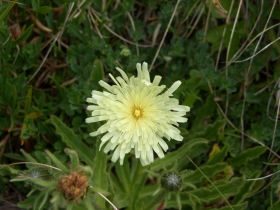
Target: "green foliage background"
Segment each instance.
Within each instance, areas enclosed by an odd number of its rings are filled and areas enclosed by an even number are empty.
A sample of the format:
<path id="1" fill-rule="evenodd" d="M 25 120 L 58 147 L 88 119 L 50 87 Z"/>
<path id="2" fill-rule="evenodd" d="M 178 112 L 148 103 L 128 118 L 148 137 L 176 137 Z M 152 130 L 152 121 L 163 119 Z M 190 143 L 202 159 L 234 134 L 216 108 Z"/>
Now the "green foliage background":
<path id="1" fill-rule="evenodd" d="M 20 148 L 29 153 L 40 163 L 51 164 L 46 157 L 45 148 L 66 165 L 70 162 L 64 151 L 64 147 L 77 151 L 82 165 L 90 166 L 93 170 L 91 185 L 109 193 L 105 195 L 118 209 L 161 209 L 163 201 L 166 209 L 179 209 L 178 196 L 183 209 L 280 209 L 278 199 L 280 191 L 278 183 L 279 178 L 277 174 L 269 178 L 251 181 L 246 180 L 265 176 L 278 171 L 280 127 L 278 125 L 280 55 L 279 34 L 279 17 L 280 7 L 276 0 L 246 1 L 219 0 L 228 13 L 223 13 L 214 6 L 213 1 L 181 0 L 176 8 L 177 1 L 155 0 L 100 1 L 38 0 L 28 0 L 15 3 L 4 1 L 0 5 L 0 152 L 2 166 L 26 160 L 26 156 L 19 152 Z M 183 142 L 168 141 L 169 149 L 164 159 L 157 159 L 149 166 L 143 168 L 133 154 L 127 155 L 123 166 L 110 162 L 111 154 L 107 155 L 99 151 L 100 137 L 91 137 L 87 134 L 99 128 L 100 124 L 86 124 L 85 119 L 89 114 L 86 110 L 86 98 L 90 97 L 92 90 L 102 90 L 97 81 L 102 80 L 112 84 L 108 74 L 118 75 L 114 67 L 121 67 L 129 76 L 136 75 L 136 63 L 147 62 L 150 66 L 158 51 L 159 53 L 151 70 L 151 76 L 158 75 L 163 77 L 162 83 L 169 87 L 179 79 L 183 83 L 175 93 L 181 104 L 191 106 L 191 111 L 187 114 L 188 122 L 180 125 L 180 130 L 184 138 Z M 42 196 L 33 195 L 25 197 L 32 187 L 29 183 L 8 182 L 31 164 L 1 168 L 0 191 L 2 203 L 13 203 L 24 209 L 52 209 L 51 193 L 43 205 L 38 201 Z M 160 189 L 160 177 L 167 170 L 176 169 L 183 178 L 183 187 L 179 193 L 170 193 L 161 199 L 154 194 Z M 111 209 L 110 205 L 100 196 L 94 194 L 91 198 L 100 208 Z M 168 28 L 169 21 L 174 12 L 174 18 Z M 80 204 L 75 209 L 85 209 Z"/>

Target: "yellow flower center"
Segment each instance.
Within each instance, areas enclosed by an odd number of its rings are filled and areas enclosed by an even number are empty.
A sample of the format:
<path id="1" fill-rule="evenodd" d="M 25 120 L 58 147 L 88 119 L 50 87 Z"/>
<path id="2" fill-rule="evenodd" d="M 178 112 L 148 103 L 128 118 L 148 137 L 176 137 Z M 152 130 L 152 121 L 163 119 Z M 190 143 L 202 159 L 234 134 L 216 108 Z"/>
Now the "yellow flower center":
<path id="1" fill-rule="evenodd" d="M 142 117 L 143 115 L 143 109 L 138 107 L 134 106 L 132 110 L 132 114 L 135 119 L 138 119 Z"/>
<path id="2" fill-rule="evenodd" d="M 136 117 L 139 117 L 141 113 L 142 112 L 138 109 L 136 109 L 134 114 L 135 114 Z"/>

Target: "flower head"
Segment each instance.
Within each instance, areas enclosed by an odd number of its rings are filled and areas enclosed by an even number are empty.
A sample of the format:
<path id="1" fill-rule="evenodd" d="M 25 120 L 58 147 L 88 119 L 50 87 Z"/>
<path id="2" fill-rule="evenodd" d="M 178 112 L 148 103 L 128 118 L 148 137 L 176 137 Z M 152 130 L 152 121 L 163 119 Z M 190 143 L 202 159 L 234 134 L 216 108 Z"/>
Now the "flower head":
<path id="1" fill-rule="evenodd" d="M 175 82 L 170 88 L 163 92 L 165 85 L 159 85 L 161 77 L 157 75 L 151 83 L 147 63 L 144 62 L 142 66 L 139 63 L 136 65 L 138 76 L 129 78 L 122 69 L 116 68 L 120 73 L 122 77 L 113 77 L 110 73 L 109 75 L 115 84 L 111 86 L 102 80 L 98 83 L 107 90 L 102 92 L 93 90 L 92 97 L 87 99 L 88 102 L 96 105 L 90 105 L 86 108 L 92 112 L 90 117 L 86 119 L 87 124 L 100 121 L 107 121 L 96 131 L 89 134 L 92 136 L 96 136 L 100 134 L 106 133 L 101 139 L 102 142 L 100 148 L 105 144 L 104 152 L 106 153 L 111 150 L 115 150 L 112 157 L 112 161 L 115 162 L 120 158 L 120 163 L 123 164 L 124 156 L 134 148 L 136 158 L 140 158 L 142 165 L 147 165 L 154 161 L 154 157 L 153 150 L 160 158 L 164 158 L 164 154 L 162 150 L 166 151 L 169 148 L 163 138 L 182 141 L 183 139 L 178 128 L 178 122 L 186 122 L 188 118 L 182 117 L 191 109 L 187 106 L 179 105 L 178 99 L 172 98 L 172 93 L 181 85 L 180 81 Z"/>
<path id="2" fill-rule="evenodd" d="M 84 196 L 86 196 L 86 192 L 88 185 L 87 177 L 83 174 L 80 172 L 71 172 L 68 176 L 60 178 L 58 184 L 57 190 L 63 193 L 65 196 L 67 200 L 71 200 L 76 201 L 80 198 Z"/>
<path id="3" fill-rule="evenodd" d="M 161 184 L 163 188 L 169 191 L 173 191 L 176 192 L 180 190 L 182 186 L 183 183 L 182 178 L 178 172 L 174 170 L 173 170 L 166 172 L 161 178 Z"/>

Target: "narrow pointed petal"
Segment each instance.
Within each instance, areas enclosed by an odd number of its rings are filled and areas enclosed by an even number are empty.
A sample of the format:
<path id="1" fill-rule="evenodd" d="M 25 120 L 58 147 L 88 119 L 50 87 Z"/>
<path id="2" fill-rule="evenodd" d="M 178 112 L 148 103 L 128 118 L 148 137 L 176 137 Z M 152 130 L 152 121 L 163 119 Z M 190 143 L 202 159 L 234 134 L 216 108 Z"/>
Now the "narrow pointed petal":
<path id="1" fill-rule="evenodd" d="M 93 123 L 102 121 L 103 125 L 99 127 L 96 131 L 90 133 L 89 136 L 95 136 L 103 134 L 99 150 L 105 145 L 103 150 L 106 153 L 113 150 L 112 161 L 115 162 L 119 159 L 122 166 L 126 154 L 134 149 L 135 158 L 139 158 L 143 166 L 150 164 L 154 161 L 154 151 L 158 158 L 164 158 L 164 152 L 168 151 L 168 146 L 165 141 L 170 140 L 182 141 L 183 139 L 178 128 L 179 123 L 183 123 L 187 121 L 186 112 L 190 111 L 190 107 L 179 105 L 179 100 L 171 96 L 180 85 L 181 81 L 176 81 L 171 87 L 164 92 L 166 85 L 159 85 L 162 76 L 155 76 L 152 83 L 148 69 L 148 64 L 144 62 L 141 66 L 139 62 L 136 66 L 138 76 L 128 78 L 127 74 L 121 69 L 117 67 L 117 71 L 122 75 L 117 77 L 108 74 L 115 84 L 111 85 L 101 80 L 99 83 L 105 90 L 102 92 L 93 90 L 90 97 L 86 101 L 91 104 L 87 106 L 87 110 L 91 113 L 90 117 L 86 118 L 86 123 Z"/>

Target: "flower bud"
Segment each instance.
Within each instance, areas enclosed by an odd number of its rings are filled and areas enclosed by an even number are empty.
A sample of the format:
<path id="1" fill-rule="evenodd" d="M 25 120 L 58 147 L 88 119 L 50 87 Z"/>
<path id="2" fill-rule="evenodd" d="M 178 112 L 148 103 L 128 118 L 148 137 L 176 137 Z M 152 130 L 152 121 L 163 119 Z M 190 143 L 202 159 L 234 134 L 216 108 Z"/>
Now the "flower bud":
<path id="1" fill-rule="evenodd" d="M 32 178 L 38 179 L 41 180 L 48 181 L 53 180 L 53 175 L 51 174 L 51 170 L 49 168 L 43 167 L 37 167 L 35 168 L 34 168 L 30 170 L 29 171 L 27 175 Z M 28 183 L 40 190 L 44 189 L 45 188 L 41 186 L 30 181 Z"/>
<path id="2" fill-rule="evenodd" d="M 86 195 L 86 191 L 88 186 L 88 182 L 87 177 L 80 172 L 72 172 L 71 174 L 66 177 L 62 177 L 59 181 L 58 185 L 57 190 L 63 193 L 66 199 L 72 201 L 76 201 L 80 198 Z"/>
<path id="3" fill-rule="evenodd" d="M 161 178 L 161 184 L 163 188 L 169 191 L 171 191 L 176 192 L 180 190 L 182 186 L 182 179 L 178 172 L 177 172 L 173 170 L 166 172 Z"/>

